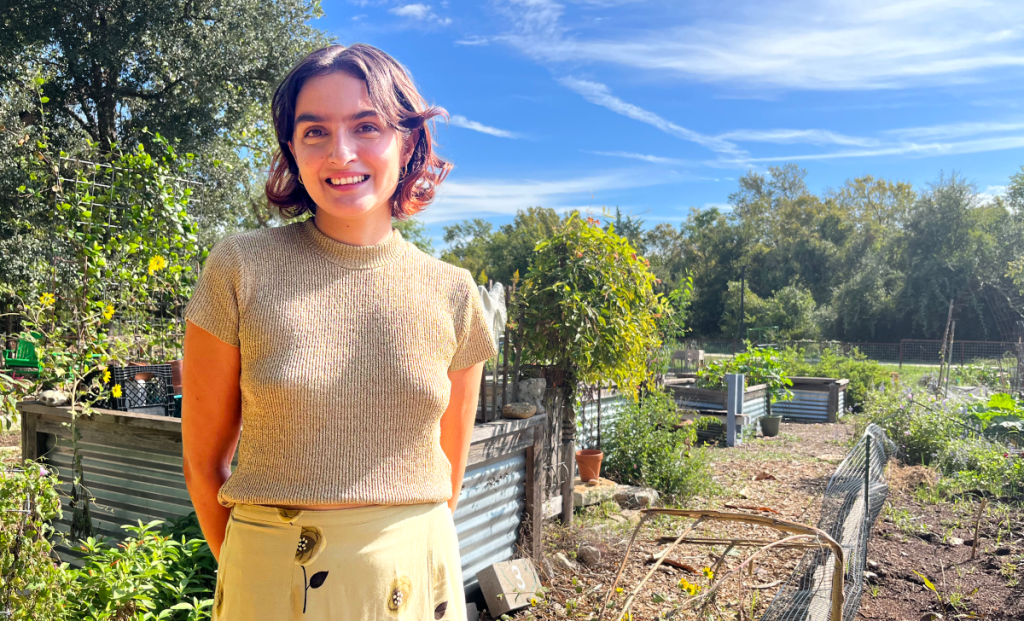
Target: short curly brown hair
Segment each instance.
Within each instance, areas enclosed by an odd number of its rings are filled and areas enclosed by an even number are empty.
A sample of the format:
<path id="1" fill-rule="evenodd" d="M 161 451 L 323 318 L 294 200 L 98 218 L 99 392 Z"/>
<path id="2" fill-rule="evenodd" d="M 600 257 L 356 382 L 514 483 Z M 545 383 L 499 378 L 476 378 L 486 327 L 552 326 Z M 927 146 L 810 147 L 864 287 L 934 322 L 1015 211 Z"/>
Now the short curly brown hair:
<path id="1" fill-rule="evenodd" d="M 405 219 L 421 211 L 433 200 L 437 187 L 451 170 L 452 164 L 435 154 L 430 121 L 438 116 L 448 119 L 444 108 L 427 106 L 404 67 L 388 54 L 364 43 L 350 46 L 332 45 L 309 54 L 292 69 L 277 88 L 272 101 L 272 114 L 279 147 L 272 160 L 265 192 L 270 203 L 278 207 L 284 216 L 292 218 L 307 212 L 316 213 L 316 205 L 298 179 L 298 166 L 287 144 L 294 134 L 296 101 L 305 82 L 311 77 L 343 72 L 365 81 L 370 99 L 383 121 L 406 136 L 417 130 L 421 130 L 411 158 L 405 168 L 391 199 L 391 217 Z"/>

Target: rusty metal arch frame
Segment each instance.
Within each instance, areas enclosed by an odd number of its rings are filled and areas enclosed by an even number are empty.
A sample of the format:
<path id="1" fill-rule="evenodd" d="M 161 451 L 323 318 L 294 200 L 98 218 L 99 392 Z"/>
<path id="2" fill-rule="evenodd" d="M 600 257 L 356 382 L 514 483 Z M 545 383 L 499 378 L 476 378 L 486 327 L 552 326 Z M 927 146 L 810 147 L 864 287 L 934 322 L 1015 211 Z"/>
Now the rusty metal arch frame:
<path id="1" fill-rule="evenodd" d="M 673 549 L 682 542 L 697 545 L 723 545 L 751 547 L 760 547 L 739 566 L 741 567 L 762 551 L 779 546 L 808 548 L 826 546 L 832 550 L 834 567 L 832 579 L 832 589 L 830 621 L 842 621 L 844 600 L 844 552 L 840 544 L 822 530 L 803 524 L 759 515 L 711 510 L 691 510 L 660 508 L 642 509 L 640 523 L 635 527 L 616 576 L 606 595 L 597 620 L 603 621 L 608 602 L 617 586 L 638 533 L 645 523 L 653 516 L 665 515 L 695 519 L 658 559 L 648 573 L 628 597 L 621 612 L 615 617 L 616 621 L 621 621 L 629 611 L 639 592 Z M 706 521 L 738 522 L 767 527 L 791 535 L 775 541 L 758 541 L 739 539 L 710 542 L 706 540 L 688 540 L 687 536 L 699 525 Z M 720 584 L 733 574 L 735 570 L 715 584 Z M 813 537 L 813 541 L 801 542 L 796 540 Z M 717 586 L 711 588 L 708 595 L 713 594 Z"/>

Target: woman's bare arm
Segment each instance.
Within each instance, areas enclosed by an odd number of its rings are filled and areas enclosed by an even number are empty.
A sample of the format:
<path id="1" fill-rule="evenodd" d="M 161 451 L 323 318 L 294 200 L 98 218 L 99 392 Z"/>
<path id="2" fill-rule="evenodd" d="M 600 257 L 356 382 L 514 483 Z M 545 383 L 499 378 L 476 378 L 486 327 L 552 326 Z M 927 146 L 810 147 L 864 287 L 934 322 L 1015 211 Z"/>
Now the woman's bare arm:
<path id="1" fill-rule="evenodd" d="M 217 492 L 231 474 L 231 462 L 238 442 L 241 426 L 240 361 L 239 348 L 227 344 L 188 320 L 184 340 L 182 423 L 182 434 L 185 481 L 205 537 L 215 558 L 219 559 L 230 510 L 217 503 Z"/>
<path id="2" fill-rule="evenodd" d="M 451 463 L 452 496 L 448 503 L 454 515 L 466 467 L 478 401 L 481 376 L 483 369 L 484 361 L 466 368 L 447 372 L 451 383 L 451 397 L 447 408 L 442 415 L 440 423 L 441 430 L 440 439 L 441 447 Z"/>

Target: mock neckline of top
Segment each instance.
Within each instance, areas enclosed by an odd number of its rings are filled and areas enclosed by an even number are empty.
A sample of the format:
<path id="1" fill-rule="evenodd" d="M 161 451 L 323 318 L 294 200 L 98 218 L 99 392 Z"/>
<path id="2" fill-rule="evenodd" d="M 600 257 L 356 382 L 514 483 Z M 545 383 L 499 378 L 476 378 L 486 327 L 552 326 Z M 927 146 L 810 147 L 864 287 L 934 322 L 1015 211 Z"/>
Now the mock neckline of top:
<path id="1" fill-rule="evenodd" d="M 348 269 L 370 269 L 383 266 L 397 261 L 404 253 L 406 244 L 400 232 L 393 228 L 387 238 L 377 244 L 366 246 L 350 245 L 331 238 L 317 228 L 312 217 L 299 224 L 299 230 L 316 251 L 330 261 Z"/>

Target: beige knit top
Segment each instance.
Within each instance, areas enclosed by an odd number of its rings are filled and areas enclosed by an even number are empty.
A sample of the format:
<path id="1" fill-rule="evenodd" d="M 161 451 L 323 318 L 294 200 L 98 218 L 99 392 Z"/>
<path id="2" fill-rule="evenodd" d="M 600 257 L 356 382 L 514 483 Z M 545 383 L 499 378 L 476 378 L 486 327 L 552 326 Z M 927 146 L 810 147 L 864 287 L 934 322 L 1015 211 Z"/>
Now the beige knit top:
<path id="1" fill-rule="evenodd" d="M 310 219 L 301 223 L 231 235 L 215 245 L 207 259 L 184 317 L 240 351 L 241 429 L 238 466 L 217 494 L 220 504 L 308 505 L 354 503 L 398 505 L 447 501 L 451 496 L 451 466 L 440 445 L 440 419 L 450 400 L 451 384 L 446 372 L 470 366 L 495 355 L 497 350 L 471 273 L 425 254 L 393 229 L 387 240 L 372 246 L 350 246 L 324 235 Z"/>

